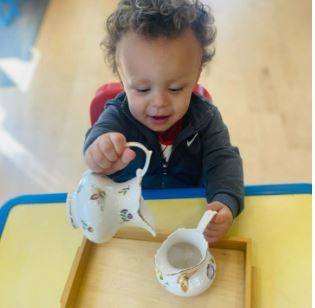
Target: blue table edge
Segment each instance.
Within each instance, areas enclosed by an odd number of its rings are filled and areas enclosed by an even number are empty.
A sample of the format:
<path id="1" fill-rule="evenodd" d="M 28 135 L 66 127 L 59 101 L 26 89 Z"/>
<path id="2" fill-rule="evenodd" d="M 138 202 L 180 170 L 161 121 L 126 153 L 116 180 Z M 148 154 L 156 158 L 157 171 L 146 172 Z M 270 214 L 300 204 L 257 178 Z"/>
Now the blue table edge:
<path id="1" fill-rule="evenodd" d="M 18 205 L 26 204 L 63 203 L 67 200 L 67 193 L 49 193 L 45 194 L 39 194 L 21 195 L 8 200 L 0 208 L 0 237 L 3 230 L 8 216 L 12 208 Z M 312 183 L 290 183 L 288 184 L 275 184 L 253 185 L 249 185 L 245 186 L 245 196 L 281 195 L 294 194 L 312 194 Z M 146 189 L 142 191 L 144 200 L 178 199 L 189 198 L 205 198 L 206 195 L 205 188 L 184 188 L 162 189 Z"/>

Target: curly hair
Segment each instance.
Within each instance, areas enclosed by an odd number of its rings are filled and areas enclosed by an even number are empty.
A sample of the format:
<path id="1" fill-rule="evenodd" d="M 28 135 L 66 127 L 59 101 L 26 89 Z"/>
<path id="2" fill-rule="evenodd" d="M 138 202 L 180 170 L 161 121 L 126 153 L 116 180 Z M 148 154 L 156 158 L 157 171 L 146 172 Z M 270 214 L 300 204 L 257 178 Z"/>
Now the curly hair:
<path id="1" fill-rule="evenodd" d="M 211 60 L 215 53 L 213 45 L 216 35 L 216 28 L 214 24 L 214 18 L 209 7 L 205 5 L 198 0 L 121 0 L 118 4 L 117 8 L 108 18 L 106 22 L 107 35 L 101 43 L 102 48 L 113 72 L 117 74 L 117 65 L 115 59 L 116 48 L 117 44 L 125 33 L 129 31 L 133 31 L 146 37 L 152 39 L 164 36 L 168 38 L 176 37 L 187 29 L 191 28 L 200 44 L 203 50 L 201 66 L 203 66 Z"/>

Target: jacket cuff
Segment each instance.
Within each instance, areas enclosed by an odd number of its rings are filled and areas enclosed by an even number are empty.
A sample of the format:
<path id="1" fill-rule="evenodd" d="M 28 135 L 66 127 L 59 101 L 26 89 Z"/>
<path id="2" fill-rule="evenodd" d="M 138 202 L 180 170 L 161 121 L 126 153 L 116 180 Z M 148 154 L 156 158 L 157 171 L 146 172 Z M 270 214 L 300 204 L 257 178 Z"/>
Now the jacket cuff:
<path id="1" fill-rule="evenodd" d="M 212 198 L 211 202 L 216 201 L 222 202 L 223 203 L 227 206 L 228 206 L 231 211 L 233 215 L 233 217 L 236 217 L 239 213 L 239 206 L 238 202 L 236 198 L 228 194 L 222 193 L 218 194 L 217 194 Z"/>

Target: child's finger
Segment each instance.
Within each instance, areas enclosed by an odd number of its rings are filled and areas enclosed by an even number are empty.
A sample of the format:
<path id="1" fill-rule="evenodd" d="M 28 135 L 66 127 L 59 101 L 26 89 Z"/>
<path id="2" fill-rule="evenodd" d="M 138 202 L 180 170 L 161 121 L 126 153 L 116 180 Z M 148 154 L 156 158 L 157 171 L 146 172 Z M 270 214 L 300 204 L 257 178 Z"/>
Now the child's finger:
<path id="1" fill-rule="evenodd" d="M 108 161 L 101 151 L 97 150 L 91 148 L 91 149 L 88 150 L 86 154 L 86 160 L 88 160 L 89 164 L 88 163 L 89 168 L 95 172 L 101 172 L 105 169 L 109 168 L 111 166 L 111 162 Z"/>
<path id="2" fill-rule="evenodd" d="M 207 206 L 208 211 L 209 210 L 213 210 L 218 212 L 219 211 L 222 209 L 222 205 L 220 203 L 216 202 L 211 202 L 213 203 L 209 203 Z"/>
<path id="3" fill-rule="evenodd" d="M 210 224 L 215 225 L 222 224 L 226 223 L 227 219 L 226 215 L 223 214 L 225 213 L 221 213 L 217 214 L 211 221 Z"/>
<path id="4" fill-rule="evenodd" d="M 121 159 L 122 163 L 127 164 L 134 159 L 136 155 L 134 151 L 129 148 L 126 148 L 123 153 L 121 157 Z"/>
<path id="5" fill-rule="evenodd" d="M 221 230 L 207 230 L 204 232 L 204 236 L 207 237 L 219 236 L 222 232 Z"/>
<path id="6" fill-rule="evenodd" d="M 126 139 L 124 135 L 120 133 L 111 133 L 108 135 L 114 149 L 118 156 L 120 157 L 123 153 L 126 147 L 126 143 L 127 143 Z"/>
<path id="7" fill-rule="evenodd" d="M 223 237 L 224 236 L 219 235 L 217 236 L 205 236 L 205 238 L 207 241 L 207 242 L 211 244 L 212 243 L 214 243 Z"/>
<path id="8" fill-rule="evenodd" d="M 99 152 L 102 153 L 103 157 L 103 160 L 105 160 L 104 158 L 110 162 L 112 163 L 116 161 L 117 161 L 118 157 L 119 157 L 115 150 L 115 148 L 113 144 L 111 143 L 109 139 L 105 140 L 107 141 L 100 141 L 97 145 Z M 100 160 L 101 162 L 101 159 Z"/>
<path id="9" fill-rule="evenodd" d="M 130 162 L 132 160 L 135 158 L 135 152 L 132 150 L 128 148 L 126 148 L 122 155 L 112 166 L 111 170 L 114 172 L 118 171 L 126 167 Z"/>
<path id="10" fill-rule="evenodd" d="M 102 167 L 98 165 L 92 157 L 90 153 L 87 153 L 85 156 L 85 160 L 87 165 L 89 168 L 90 169 L 94 172 L 99 173 L 101 173 L 105 170 Z"/>

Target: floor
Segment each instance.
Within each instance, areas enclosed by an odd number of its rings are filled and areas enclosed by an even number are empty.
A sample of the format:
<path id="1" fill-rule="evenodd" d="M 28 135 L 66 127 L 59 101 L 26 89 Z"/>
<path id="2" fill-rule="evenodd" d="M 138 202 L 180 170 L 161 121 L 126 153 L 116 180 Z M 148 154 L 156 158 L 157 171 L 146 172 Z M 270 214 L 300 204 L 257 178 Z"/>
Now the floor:
<path id="1" fill-rule="evenodd" d="M 202 74 L 200 83 L 210 91 L 215 103 L 219 108 L 230 131 L 232 143 L 240 148 L 244 163 L 246 185 L 272 183 L 311 182 L 311 0 L 233 0 L 208 1 L 211 5 L 215 14 L 218 33 L 215 58 Z M 23 194 L 73 191 L 85 167 L 82 155 L 82 145 L 85 133 L 89 126 L 88 105 L 99 85 L 116 80 L 105 64 L 99 45 L 102 38 L 105 18 L 113 9 L 117 1 L 96 1 L 72 0 L 64 1 L 50 0 L 35 47 L 40 53 L 39 62 L 27 90 L 14 88 L 0 88 L 0 204 L 17 195 Z"/>

